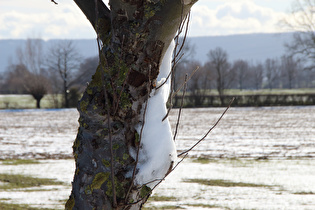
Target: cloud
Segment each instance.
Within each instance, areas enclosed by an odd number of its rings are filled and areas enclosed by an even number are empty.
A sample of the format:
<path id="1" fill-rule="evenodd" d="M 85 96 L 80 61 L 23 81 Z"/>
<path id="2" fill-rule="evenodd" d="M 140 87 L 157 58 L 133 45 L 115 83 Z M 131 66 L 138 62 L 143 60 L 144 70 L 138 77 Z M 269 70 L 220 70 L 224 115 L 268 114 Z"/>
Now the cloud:
<path id="1" fill-rule="evenodd" d="M 0 16 L 0 38 L 4 39 L 26 38 L 35 33 L 41 34 L 41 38 L 47 39 L 58 38 L 90 38 L 95 37 L 93 28 L 78 7 L 73 3 L 60 2 L 59 6 L 57 8 L 52 4 L 47 5 L 43 3 L 43 5 L 38 5 L 29 9 L 10 6 L 8 6 L 1 11 Z"/>
<path id="2" fill-rule="evenodd" d="M 219 19 L 226 16 L 231 16 L 240 19 L 248 19 L 249 17 L 261 20 L 266 20 L 270 18 L 269 14 L 271 13 L 269 12 L 273 12 L 271 9 L 259 7 L 253 3 L 247 1 L 242 3 L 238 2 L 234 2 L 232 3 L 226 4 L 218 8 L 216 12 L 216 17 Z"/>
<path id="3" fill-rule="evenodd" d="M 2 0 L 0 15 L 0 38 L 10 38 L 14 39 L 19 38 L 26 38 L 35 33 L 40 34 L 42 38 L 46 39 L 59 38 L 95 38 L 94 30 L 84 15 L 72 0 L 59 0 L 57 6 L 49 1 L 27 0 Z M 253 0 L 211 0 L 201 0 L 192 7 L 192 17 L 190 25 L 190 36 L 222 35 L 246 33 L 262 33 L 277 32 L 281 29 L 276 25 L 281 17 L 285 14 L 263 6 L 258 5 L 257 0 L 255 4 Z"/>
<path id="4" fill-rule="evenodd" d="M 266 33 L 277 32 L 281 31 L 281 28 L 277 26 L 278 22 L 284 17 L 285 13 L 275 11 L 269 8 L 257 5 L 253 1 L 249 0 L 231 1 L 228 0 L 224 3 L 219 5 L 212 9 L 206 7 L 202 4 L 196 4 L 192 9 L 192 20 L 190 30 L 190 35 L 193 36 L 220 35 L 238 34 L 247 33 Z"/>

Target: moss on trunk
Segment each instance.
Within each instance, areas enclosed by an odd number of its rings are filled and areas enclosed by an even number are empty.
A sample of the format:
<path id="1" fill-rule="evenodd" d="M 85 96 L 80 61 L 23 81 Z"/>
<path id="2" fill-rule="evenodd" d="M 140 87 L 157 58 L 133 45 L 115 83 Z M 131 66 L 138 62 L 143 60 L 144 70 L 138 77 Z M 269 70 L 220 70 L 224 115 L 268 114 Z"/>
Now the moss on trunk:
<path id="1" fill-rule="evenodd" d="M 133 181 L 126 174 L 134 169 L 136 163 L 129 153 L 129 146 L 139 146 L 139 135 L 134 128 L 140 120 L 140 114 L 142 106 L 147 100 L 157 77 L 161 60 L 168 46 L 175 35 L 183 16 L 187 14 L 192 5 L 182 5 L 181 0 L 145 1 L 110 1 L 111 9 L 109 16 L 99 15 L 100 19 L 95 21 L 96 15 L 91 15 L 92 11 L 86 12 L 89 8 L 93 8 L 89 0 L 75 0 L 77 4 L 86 15 L 95 28 L 103 44 L 100 54 L 100 63 L 78 106 L 80 114 L 78 134 L 74 143 L 73 150 L 76 163 L 76 172 L 74 177 L 72 192 L 65 209 L 139 209 L 150 195 L 150 191 L 144 186 L 133 186 Z"/>

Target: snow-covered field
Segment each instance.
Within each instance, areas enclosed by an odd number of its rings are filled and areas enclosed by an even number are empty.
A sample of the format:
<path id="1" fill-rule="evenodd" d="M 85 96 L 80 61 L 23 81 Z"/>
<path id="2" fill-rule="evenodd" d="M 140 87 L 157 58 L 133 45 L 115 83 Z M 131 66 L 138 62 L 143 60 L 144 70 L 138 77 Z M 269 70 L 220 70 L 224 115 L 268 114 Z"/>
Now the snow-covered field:
<path id="1" fill-rule="evenodd" d="M 193 151 L 189 153 L 190 157 L 184 160 L 155 191 L 155 197 L 163 201 L 151 201 L 147 204 L 148 208 L 163 206 L 176 206 L 188 209 L 305 209 L 315 209 L 315 106 L 303 107 L 240 108 L 231 108 L 211 134 Z M 0 111 L 0 159 L 41 159 L 39 164 L 4 165 L 0 160 L 0 174 L 6 173 L 30 175 L 35 177 L 52 178 L 65 183 L 64 185 L 34 187 L 30 189 L 0 190 L 0 202 L 19 203 L 28 204 L 35 207 L 45 207 L 55 209 L 61 209 L 71 190 L 70 184 L 74 173 L 74 162 L 72 158 L 72 143 L 75 138 L 78 125 L 77 121 L 78 115 L 75 109 L 55 110 Z M 176 142 L 179 152 L 187 149 L 203 136 L 219 117 L 224 109 L 220 108 L 205 108 L 203 109 L 184 109 L 182 114 Z M 173 128 L 176 122 L 177 110 L 173 110 L 170 116 L 170 120 Z M 211 161 L 200 160 L 196 162 L 194 157 L 205 157 Z M 212 184 L 206 185 L 192 179 L 201 179 Z M 223 185 L 226 181 L 235 185 Z"/>

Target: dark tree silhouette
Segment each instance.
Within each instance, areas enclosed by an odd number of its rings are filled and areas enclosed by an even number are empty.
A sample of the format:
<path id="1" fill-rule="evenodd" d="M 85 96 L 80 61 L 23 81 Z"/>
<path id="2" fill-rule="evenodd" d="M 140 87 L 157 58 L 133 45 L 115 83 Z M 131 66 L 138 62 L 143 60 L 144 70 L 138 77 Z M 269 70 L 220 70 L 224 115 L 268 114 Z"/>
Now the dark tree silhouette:
<path id="1" fill-rule="evenodd" d="M 62 91 L 64 98 L 64 107 L 69 108 L 69 92 L 75 78 L 80 64 L 81 58 L 76 49 L 72 41 L 68 40 L 65 40 L 54 43 L 54 44 L 50 51 L 48 58 L 48 65 L 52 71 L 56 71 L 60 78 L 62 82 Z"/>
<path id="2" fill-rule="evenodd" d="M 25 46 L 17 49 L 17 55 L 19 64 L 14 67 L 17 68 L 24 69 L 24 75 L 21 75 L 23 79 L 23 83 L 26 90 L 29 94 L 31 94 L 36 101 L 36 107 L 40 109 L 40 102 L 43 97 L 47 94 L 49 87 L 49 83 L 45 76 L 46 74 L 44 67 L 44 53 L 42 47 L 42 39 L 27 39 Z"/>
<path id="3" fill-rule="evenodd" d="M 209 60 L 213 67 L 215 72 L 216 78 L 216 85 L 222 105 L 224 105 L 225 104 L 223 94 L 224 96 L 224 91 L 231 83 L 234 78 L 231 74 L 231 70 L 230 65 L 228 61 L 228 56 L 226 51 L 219 47 L 215 48 L 217 49 L 211 50 L 208 54 Z"/>

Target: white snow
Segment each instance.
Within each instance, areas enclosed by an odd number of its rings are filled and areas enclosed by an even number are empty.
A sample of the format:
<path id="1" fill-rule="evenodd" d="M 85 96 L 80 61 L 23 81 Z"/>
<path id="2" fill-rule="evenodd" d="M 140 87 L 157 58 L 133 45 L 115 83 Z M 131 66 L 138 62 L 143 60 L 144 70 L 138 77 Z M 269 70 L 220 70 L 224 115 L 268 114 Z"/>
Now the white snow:
<path id="1" fill-rule="evenodd" d="M 175 44 L 173 41 L 168 48 L 162 61 L 160 68 L 160 72 L 157 79 L 157 88 L 151 92 L 146 109 L 144 104 L 143 107 L 142 114 L 145 114 L 145 122 L 138 125 L 136 129 L 139 134 L 141 133 L 139 159 L 137 168 L 138 170 L 135 179 L 135 184 L 140 186 L 144 184 L 152 188 L 162 179 L 163 179 L 172 165 L 176 160 L 177 156 L 176 147 L 173 138 L 170 124 L 168 118 L 162 121 L 167 112 L 166 104 L 170 90 L 170 78 L 165 83 L 165 81 L 171 70 L 171 65 L 172 55 Z"/>
<path id="2" fill-rule="evenodd" d="M 234 108 L 231 108 L 216 128 L 195 150 L 190 152 L 188 156 L 199 156 L 211 158 L 209 164 L 196 163 L 187 158 L 154 191 L 157 196 L 177 197 L 175 201 L 150 201 L 145 207 L 154 209 L 163 206 L 171 206 L 189 209 L 201 209 L 189 205 L 196 204 L 218 206 L 218 209 L 255 209 L 259 210 L 282 209 L 294 210 L 299 209 L 315 209 L 315 161 L 315 106 L 303 107 Z M 75 109 L 59 110 L 4 111 L 0 111 L 0 159 L 31 158 L 53 158 L 72 157 L 72 145 L 77 132 L 78 122 L 78 113 Z M 56 186 L 40 186 L 35 190 L 18 189 L 14 190 L 0 190 L 0 202 L 28 204 L 32 207 L 58 209 L 64 209 L 64 202 L 69 196 L 75 167 L 73 159 L 61 160 L 53 160 L 40 160 L 41 164 L 15 165 L 4 165 L 0 160 L 0 173 L 22 174 L 44 178 L 54 178 L 67 184 Z M 220 116 L 225 108 L 202 108 L 198 109 L 184 109 L 181 116 L 181 122 L 176 143 L 180 153 L 195 143 Z M 195 178 L 210 179 L 223 179 L 227 181 L 272 185 L 272 188 L 261 188 L 207 186 L 195 183 L 187 183 L 182 180 Z M 178 110 L 173 109 L 169 115 L 171 126 L 176 124 Z M 257 157 L 270 156 L 269 160 L 254 161 Z M 244 159 L 240 157 L 249 157 Z"/>
<path id="3" fill-rule="evenodd" d="M 175 197 L 174 201 L 150 201 L 144 206 L 148 209 L 160 209 L 166 206 L 179 206 L 177 208 L 198 209 L 190 205 L 197 204 L 215 206 L 219 209 L 250 209 L 265 210 L 286 209 L 290 210 L 303 209 L 315 209 L 315 196 L 314 192 L 315 184 L 314 174 L 315 166 L 314 159 L 278 160 L 268 160 L 256 161 L 252 159 L 213 159 L 207 164 L 203 164 L 195 162 L 188 158 L 183 161 L 166 179 L 155 191 L 155 196 Z M 32 207 L 56 209 L 64 209 L 64 203 L 71 193 L 71 183 L 75 168 L 75 164 L 73 159 L 67 160 L 41 160 L 39 164 L 15 165 L 4 165 L 0 160 L 0 171 L 3 173 L 22 174 L 42 178 L 52 178 L 66 183 L 62 185 L 50 186 L 42 186 L 12 190 L 0 190 L 0 202 L 27 204 Z M 247 183 L 260 184 L 271 186 L 271 188 L 255 187 L 231 187 L 209 186 L 193 183 L 187 183 L 183 181 L 187 179 L 202 179 L 211 180 L 222 179 L 227 181 Z M 310 193 L 305 195 L 303 192 Z"/>

